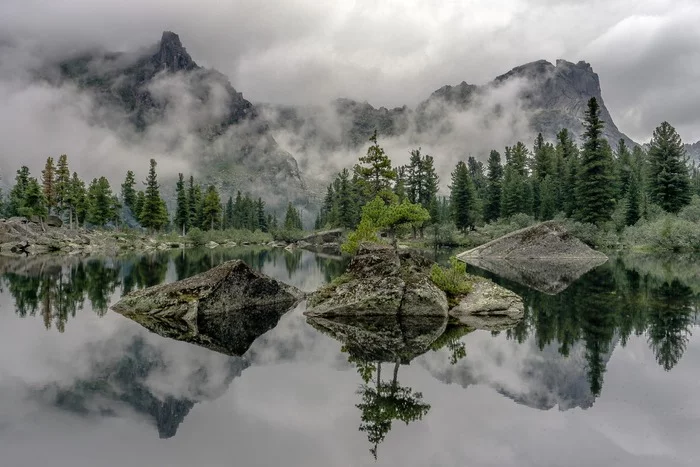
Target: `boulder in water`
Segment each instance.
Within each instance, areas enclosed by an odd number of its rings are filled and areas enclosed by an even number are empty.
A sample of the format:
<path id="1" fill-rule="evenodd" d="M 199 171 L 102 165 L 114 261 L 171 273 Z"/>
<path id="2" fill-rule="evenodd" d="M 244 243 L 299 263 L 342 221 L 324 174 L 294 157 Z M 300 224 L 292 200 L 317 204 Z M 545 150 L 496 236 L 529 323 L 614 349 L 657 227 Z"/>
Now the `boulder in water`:
<path id="1" fill-rule="evenodd" d="M 351 262 L 345 275 L 313 294 L 309 300 L 308 316 L 320 316 L 324 317 L 349 316 L 361 317 L 382 315 L 387 316 L 407 315 L 420 316 L 446 317 L 448 309 L 446 296 L 429 278 L 431 262 L 416 252 L 410 250 L 398 252 L 387 245 L 363 244 Z"/>
<path id="2" fill-rule="evenodd" d="M 490 281 L 475 279 L 472 287 L 472 291 L 461 300 L 458 305 L 449 310 L 451 320 L 473 329 L 482 329 L 492 331 L 498 331 L 513 328 L 524 316 L 524 305 L 521 297 L 513 292 Z"/>
<path id="3" fill-rule="evenodd" d="M 174 283 L 161 285 L 133 292 L 112 307 L 115 311 L 139 323 L 148 329 L 163 336 L 186 341 L 231 355 L 242 355 L 255 339 L 276 325 L 280 317 L 304 298 L 304 292 L 254 271 L 239 259 L 225 263 L 201 274 Z"/>
<path id="4" fill-rule="evenodd" d="M 504 278 L 548 294 L 556 294 L 561 292 L 582 275 L 607 261 L 607 255 L 592 249 L 570 233 L 562 224 L 555 221 L 548 221 L 510 233 L 483 245 L 458 255 L 458 259 L 472 265 L 486 270 Z"/>

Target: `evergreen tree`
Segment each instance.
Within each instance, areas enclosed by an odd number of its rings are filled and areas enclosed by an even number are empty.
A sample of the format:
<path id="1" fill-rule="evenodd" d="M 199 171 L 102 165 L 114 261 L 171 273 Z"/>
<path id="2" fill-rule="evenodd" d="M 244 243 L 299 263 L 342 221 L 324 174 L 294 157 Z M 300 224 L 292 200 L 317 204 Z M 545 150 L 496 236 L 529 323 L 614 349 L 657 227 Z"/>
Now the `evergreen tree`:
<path id="1" fill-rule="evenodd" d="M 303 227 L 300 215 L 297 209 L 290 202 L 287 209 L 284 222 L 284 226 L 285 230 L 303 230 Z"/>
<path id="2" fill-rule="evenodd" d="M 549 174 L 540 182 L 539 186 L 540 202 L 538 215 L 541 220 L 548 220 L 553 218 L 556 212 L 557 204 L 557 185 L 554 175 Z"/>
<path id="3" fill-rule="evenodd" d="M 474 226 L 475 222 L 474 218 L 475 196 L 474 188 L 472 182 L 467 166 L 463 161 L 459 161 L 451 175 L 451 179 L 452 183 L 450 187 L 451 193 L 452 217 L 457 228 L 463 232 Z"/>
<path id="4" fill-rule="evenodd" d="M 570 134 L 567 129 L 562 129 L 557 135 L 557 141 L 556 150 L 557 158 L 561 161 L 559 166 L 560 186 L 559 190 L 560 198 L 559 209 L 563 210 L 567 217 L 572 217 L 576 211 L 576 202 L 575 189 L 578 172 L 578 149 Z"/>
<path id="5" fill-rule="evenodd" d="M 355 171 L 358 175 L 364 188 L 363 193 L 367 199 L 372 199 L 378 195 L 384 194 L 390 190 L 392 182 L 396 179 L 397 175 L 392 167 L 390 159 L 385 153 L 383 148 L 378 145 L 377 136 L 376 129 L 370 139 L 371 144 L 365 156 L 360 157 L 360 164 L 355 165 Z"/>
<path id="6" fill-rule="evenodd" d="M 55 178 L 55 185 L 56 203 L 59 213 L 61 214 L 70 209 L 69 204 L 67 201 L 70 196 L 69 194 L 70 186 L 70 178 L 71 174 L 68 165 L 67 155 L 63 154 L 59 157 Z"/>
<path id="7" fill-rule="evenodd" d="M 602 137 L 602 132 L 604 124 L 600 119 L 600 109 L 596 99 L 592 97 L 588 103 L 588 107 L 585 114 L 584 129 L 584 142 L 578 174 L 578 182 L 576 188 L 577 208 L 576 217 L 582 222 L 600 224 L 610 219 L 615 206 L 615 190 L 612 157 L 612 152 L 608 144 Z"/>
<path id="8" fill-rule="evenodd" d="M 667 122 L 663 122 L 660 126 L 655 129 L 648 152 L 649 172 L 648 187 L 651 201 L 659 205 L 664 211 L 675 213 L 690 202 L 691 194 L 690 177 L 687 162 L 687 157 L 680 137 L 674 128 Z"/>
<path id="9" fill-rule="evenodd" d="M 395 171 L 397 175 L 396 180 L 394 186 L 394 193 L 398 198 L 401 203 L 406 197 L 406 166 L 401 166 L 397 168 L 396 167 Z"/>
<path id="10" fill-rule="evenodd" d="M 407 166 L 406 181 L 406 191 L 407 199 L 412 203 L 420 203 L 420 195 L 423 190 L 423 183 L 427 181 L 424 175 L 424 170 L 425 168 L 424 161 L 421 155 L 421 148 L 411 150 L 409 165 Z"/>
<path id="11" fill-rule="evenodd" d="M 75 219 L 77 225 L 79 226 L 83 224 L 87 216 L 88 207 L 87 198 L 87 193 L 85 183 L 79 178 L 77 173 L 73 172 L 71 179 L 69 191 L 69 198 L 68 203 L 70 207 L 69 214 L 69 224 L 72 228 L 73 219 Z"/>
<path id="12" fill-rule="evenodd" d="M 135 210 L 137 196 L 135 188 L 134 188 L 136 184 L 134 172 L 130 170 L 126 174 L 125 179 L 121 186 L 121 197 L 123 204 L 129 208 L 137 218 L 140 213 Z"/>
<path id="13" fill-rule="evenodd" d="M 194 177 L 190 176 L 187 195 L 189 212 L 188 217 L 188 227 L 191 228 L 196 227 L 201 228 L 201 215 L 202 195 L 200 186 L 194 182 Z"/>
<path id="14" fill-rule="evenodd" d="M 98 179 L 93 179 L 88 189 L 87 196 L 87 221 L 92 224 L 101 227 L 114 219 L 115 215 L 114 208 L 113 195 L 108 180 L 103 176 Z"/>
<path id="15" fill-rule="evenodd" d="M 143 207 L 145 203 L 145 193 L 142 191 L 138 191 L 136 196 L 136 200 L 134 206 L 134 213 L 139 223 L 141 223 L 141 214 L 143 211 Z"/>
<path id="16" fill-rule="evenodd" d="M 56 192 L 55 185 L 56 169 L 54 164 L 54 160 L 52 157 L 48 157 L 43 171 L 42 172 L 42 183 L 44 199 L 49 213 L 50 213 L 52 209 L 56 207 Z"/>
<path id="17" fill-rule="evenodd" d="M 349 229 L 354 227 L 356 216 L 356 208 L 353 197 L 353 192 L 350 180 L 350 175 L 348 169 L 343 169 L 338 176 L 339 184 L 339 189 L 337 193 L 337 223 L 334 225 Z"/>
<path id="18" fill-rule="evenodd" d="M 500 216 L 501 210 L 501 198 L 503 175 L 503 168 L 501 165 L 501 157 L 499 151 L 491 150 L 489 157 L 485 208 L 484 211 L 484 220 L 487 222 L 495 221 Z"/>
<path id="19" fill-rule="evenodd" d="M 24 202 L 20 211 L 20 215 L 28 217 L 33 216 L 38 216 L 41 218 L 47 215 L 48 212 L 46 199 L 41 186 L 35 178 L 31 177 L 28 181 Z"/>
<path id="20" fill-rule="evenodd" d="M 27 195 L 27 191 L 29 186 L 30 174 L 28 167 L 22 166 L 17 172 L 15 180 L 15 184 L 9 194 L 8 213 L 9 217 L 16 216 L 21 216 L 26 203 Z"/>
<path id="21" fill-rule="evenodd" d="M 640 192 L 638 179 L 638 175 L 633 171 L 630 172 L 629 183 L 627 191 L 627 198 L 626 221 L 626 225 L 634 225 L 641 218 L 640 205 Z"/>
<path id="22" fill-rule="evenodd" d="M 234 210 L 233 198 L 230 195 L 226 204 L 225 212 L 224 217 L 224 229 L 233 228 Z"/>
<path id="23" fill-rule="evenodd" d="M 207 230 L 214 230 L 218 224 L 221 217 L 221 210 L 222 210 L 220 197 L 215 186 L 211 185 L 208 188 L 203 200 L 203 206 L 202 210 L 203 214 L 202 226 Z"/>
<path id="24" fill-rule="evenodd" d="M 628 192 L 630 183 L 632 168 L 632 155 L 623 138 L 621 138 L 618 142 L 615 152 L 615 157 L 617 182 L 620 198 L 624 198 Z"/>
<path id="25" fill-rule="evenodd" d="M 176 185 L 177 203 L 175 217 L 174 221 L 176 226 L 183 236 L 185 235 L 189 227 L 189 209 L 187 193 L 183 173 L 178 173 L 178 180 Z"/>
<path id="26" fill-rule="evenodd" d="M 259 197 L 255 205 L 257 214 L 257 220 L 258 228 L 263 232 L 268 232 L 269 230 L 266 213 L 265 212 L 265 202 Z"/>
<path id="27" fill-rule="evenodd" d="M 152 231 L 161 229 L 168 222 L 167 211 L 163 213 L 163 205 L 159 191 L 159 185 L 157 181 L 156 166 L 156 161 L 151 158 L 150 163 L 149 173 L 145 183 L 146 187 L 144 197 L 144 202 L 141 211 L 140 222 L 142 226 Z"/>

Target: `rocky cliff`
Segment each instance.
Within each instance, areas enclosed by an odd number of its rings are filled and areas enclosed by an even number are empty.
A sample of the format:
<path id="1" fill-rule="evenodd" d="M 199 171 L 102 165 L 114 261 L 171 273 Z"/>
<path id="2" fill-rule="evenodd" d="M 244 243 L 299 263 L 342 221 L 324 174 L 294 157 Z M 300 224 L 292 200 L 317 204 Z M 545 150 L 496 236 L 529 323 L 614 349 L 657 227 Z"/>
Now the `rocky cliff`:
<path id="1" fill-rule="evenodd" d="M 227 77 L 215 70 L 200 67 L 189 54 L 176 33 L 165 31 L 159 43 L 136 53 L 119 53 L 92 51 L 48 65 L 39 71 L 40 78 L 55 86 L 75 85 L 97 103 L 90 117 L 91 123 L 108 128 L 127 138 L 138 148 L 144 141 L 158 139 L 169 151 L 188 155 L 202 178 L 223 188 L 224 196 L 235 195 L 235 190 L 249 191 L 268 200 L 268 204 L 286 204 L 286 200 L 308 199 L 309 193 L 294 157 L 279 146 L 270 132 L 269 125 L 260 115 L 256 107 L 233 88 Z M 149 156 L 144 153 L 144 165 Z"/>
<path id="2" fill-rule="evenodd" d="M 375 128 L 385 137 L 403 137 L 406 143 L 424 146 L 447 139 L 460 139 L 460 135 L 472 133 L 475 126 L 502 136 L 502 144 L 494 142 L 494 149 L 502 150 L 502 146 L 515 144 L 509 137 L 520 138 L 529 146 L 538 132 L 542 132 L 546 139 L 553 140 L 561 128 L 568 128 L 577 138 L 582 135 L 584 114 L 588 100 L 594 96 L 601 105 L 601 117 L 605 124 L 604 135 L 613 146 L 622 138 L 630 145 L 637 144 L 618 129 L 605 105 L 598 76 L 587 62 L 575 63 L 557 59 L 556 64 L 541 60 L 516 67 L 482 86 L 464 82 L 439 88 L 413 109 L 405 106 L 389 109 L 347 99 L 338 99 L 326 108 L 263 106 L 266 114 L 272 122 L 272 132 L 298 135 L 289 146 L 294 152 L 303 153 L 311 148 L 322 151 L 343 148 L 355 149 L 366 143 Z M 475 147 L 475 141 L 462 141 L 449 148 L 474 155 L 476 151 L 485 149 Z M 509 131 L 518 126 L 519 132 Z"/>

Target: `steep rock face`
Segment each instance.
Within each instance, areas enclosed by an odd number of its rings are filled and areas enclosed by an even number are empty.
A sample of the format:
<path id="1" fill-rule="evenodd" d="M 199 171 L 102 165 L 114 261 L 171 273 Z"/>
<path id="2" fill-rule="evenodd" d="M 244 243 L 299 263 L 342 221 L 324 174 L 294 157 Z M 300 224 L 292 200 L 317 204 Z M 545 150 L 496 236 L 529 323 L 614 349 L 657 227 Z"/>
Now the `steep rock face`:
<path id="1" fill-rule="evenodd" d="M 303 153 L 310 146 L 328 149 L 353 148 L 366 144 L 375 127 L 380 135 L 388 137 L 414 133 L 419 142 L 425 140 L 420 134 L 429 132 L 443 134 L 460 131 L 459 119 L 451 122 L 447 115 L 473 110 L 485 118 L 519 118 L 525 115 L 531 132 L 531 141 L 541 131 L 547 140 L 554 140 L 561 128 L 568 128 L 576 138 L 582 135 L 584 113 L 589 99 L 594 96 L 601 106 L 601 118 L 605 122 L 604 135 L 613 147 L 622 138 L 629 146 L 637 145 L 631 139 L 619 131 L 604 103 L 599 78 L 588 63 L 581 61 L 577 63 L 559 60 L 555 64 L 541 60 L 516 67 L 482 86 L 463 82 L 457 85 L 447 85 L 438 89 L 413 109 L 404 106 L 392 109 L 378 108 L 348 99 L 339 99 L 323 112 L 331 112 L 324 120 L 333 120 L 341 127 L 335 131 L 323 131 L 323 123 L 314 117 L 322 110 L 269 106 L 265 107 L 273 122 L 273 131 L 304 132 L 303 144 L 297 145 L 296 149 Z M 512 102 L 494 102 L 487 97 L 511 84 L 519 91 L 511 98 Z M 508 112 L 518 112 L 509 117 Z M 514 140 L 503 144 L 514 144 Z"/>
<path id="2" fill-rule="evenodd" d="M 684 144 L 687 155 L 690 159 L 691 160 L 698 162 L 700 162 L 700 141 L 699 141 L 692 144 Z"/>
<path id="3" fill-rule="evenodd" d="M 119 131 L 125 124 L 135 129 L 138 135 L 147 135 L 151 128 L 177 128 L 174 135 L 163 136 L 166 146 L 176 151 L 192 146 L 191 137 L 195 137 L 200 144 L 194 152 L 202 175 L 221 185 L 225 195 L 235 195 L 233 189 L 247 190 L 268 200 L 269 205 L 278 200 L 278 195 L 291 200 L 308 199 L 309 193 L 294 157 L 279 146 L 270 131 L 268 122 L 261 117 L 255 106 L 234 89 L 226 76 L 217 71 L 200 67 L 193 59 L 182 44 L 177 34 L 166 30 L 158 44 L 138 53 L 117 53 L 93 51 L 42 69 L 39 75 L 54 85 L 75 84 L 83 91 L 93 96 L 98 105 L 91 122 Z M 229 182 L 233 182 L 233 188 L 227 189 Z"/>

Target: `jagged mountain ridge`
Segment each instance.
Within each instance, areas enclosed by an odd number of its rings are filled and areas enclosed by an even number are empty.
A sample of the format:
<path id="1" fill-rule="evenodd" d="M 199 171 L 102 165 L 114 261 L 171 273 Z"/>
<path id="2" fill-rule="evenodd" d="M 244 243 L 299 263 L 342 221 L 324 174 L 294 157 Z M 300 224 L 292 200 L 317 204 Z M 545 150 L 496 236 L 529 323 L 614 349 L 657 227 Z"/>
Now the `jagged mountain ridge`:
<path id="1" fill-rule="evenodd" d="M 137 53 L 118 53 L 93 50 L 47 66 L 39 72 L 39 77 L 56 86 L 73 84 L 96 100 L 96 110 L 91 117 L 92 123 L 110 128 L 122 134 L 125 127 L 134 131 L 131 139 L 147 138 L 150 132 L 161 131 L 165 146 L 173 152 L 188 152 L 191 163 L 205 182 L 219 185 L 225 197 L 240 189 L 261 196 L 272 205 L 286 205 L 287 198 L 292 201 L 306 200 L 311 196 L 294 157 L 279 146 L 272 135 L 268 124 L 260 115 L 256 107 L 233 88 L 227 77 L 218 71 L 201 67 L 191 57 L 175 33 L 166 31 L 158 43 Z M 144 164 L 150 157 L 144 153 Z"/>
<path id="2" fill-rule="evenodd" d="M 601 118 L 605 123 L 604 136 L 614 147 L 621 138 L 629 145 L 637 144 L 617 128 L 603 100 L 599 78 L 588 63 L 581 61 L 577 63 L 559 60 L 555 64 L 541 60 L 516 67 L 485 85 L 475 85 L 464 82 L 454 86 L 448 85 L 439 88 L 413 109 L 406 106 L 389 109 L 347 99 L 339 99 L 331 103 L 330 110 L 319 107 L 302 107 L 265 105 L 261 106 L 272 123 L 274 131 L 292 133 L 298 136 L 290 147 L 295 152 L 303 152 L 313 145 L 323 151 L 344 148 L 357 148 L 365 143 L 375 128 L 384 137 L 402 137 L 419 145 L 432 138 L 436 140 L 464 130 L 459 119 L 451 116 L 477 111 L 482 120 L 470 120 L 469 124 L 481 125 L 486 131 L 499 119 L 504 127 L 525 117 L 528 122 L 523 141 L 529 144 L 540 131 L 548 140 L 554 140 L 558 131 L 567 127 L 578 139 L 583 133 L 583 121 L 587 103 L 591 97 L 596 97 L 601 107 Z M 463 141 L 462 156 L 474 150 L 472 141 Z M 333 116 L 339 127 L 328 131 L 324 122 Z M 504 140 L 503 145 L 510 145 L 516 142 Z M 319 115 L 330 111 L 332 115 Z M 484 148 L 479 152 L 488 153 Z M 493 149 L 503 150 L 497 146 Z"/>

